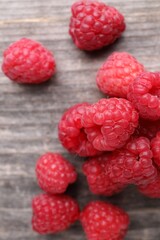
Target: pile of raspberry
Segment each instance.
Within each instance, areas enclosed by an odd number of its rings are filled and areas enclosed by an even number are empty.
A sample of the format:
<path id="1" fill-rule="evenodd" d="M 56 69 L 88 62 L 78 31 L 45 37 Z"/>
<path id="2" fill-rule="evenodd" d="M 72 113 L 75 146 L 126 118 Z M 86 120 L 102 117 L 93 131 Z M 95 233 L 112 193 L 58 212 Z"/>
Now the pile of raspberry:
<path id="1" fill-rule="evenodd" d="M 58 128 L 60 141 L 65 148 L 70 152 L 87 158 L 82 168 L 87 180 L 90 189 L 92 193 L 107 196 L 111 196 L 118 193 L 130 184 L 136 185 L 139 191 L 146 196 L 154 198 L 160 198 L 160 101 L 159 97 L 160 91 L 160 73 L 155 73 L 147 72 L 143 65 L 136 60 L 132 55 L 126 52 L 113 52 L 107 59 L 98 71 L 96 81 L 99 88 L 103 93 L 107 94 L 108 98 L 104 98 L 95 103 L 80 103 L 73 106 L 66 111 L 60 120 Z"/>
<path id="2" fill-rule="evenodd" d="M 63 115 L 58 126 L 59 139 L 61 143 L 69 152 L 86 158 L 83 164 L 82 169 L 88 183 L 89 188 L 92 193 L 109 197 L 122 191 L 130 184 L 134 184 L 141 193 L 150 198 L 160 198 L 160 98 L 160 73 L 152 73 L 147 71 L 143 65 L 130 54 L 126 52 L 113 52 L 107 59 L 98 71 L 96 80 L 98 88 L 109 98 L 103 98 L 95 103 L 86 103 L 88 102 L 79 103 L 69 108 Z M 104 232 L 102 225 L 107 226 L 105 213 L 103 213 L 105 217 L 104 223 L 101 218 L 99 210 L 93 210 L 91 213 L 91 207 L 100 203 L 90 203 L 82 212 L 80 218 L 88 239 L 91 240 L 112 239 L 123 239 L 125 235 L 116 235 L 113 229 L 109 234 Z M 125 233 L 129 222 L 125 215 Z M 119 225 L 115 223 L 117 230 Z"/>
<path id="3" fill-rule="evenodd" d="M 70 153 L 85 158 L 82 169 L 87 181 L 89 188 L 92 193 L 109 197 L 122 191 L 130 184 L 134 184 L 141 193 L 150 198 L 160 198 L 160 73 L 148 72 L 143 65 L 136 60 L 132 55 L 126 52 L 113 52 L 106 60 L 97 73 L 96 81 L 98 88 L 107 96 L 94 103 L 82 102 L 70 107 L 63 115 L 58 124 L 58 136 L 61 143 Z M 88 240 L 124 240 L 129 224 L 129 216 L 125 211 L 109 203 L 101 201 L 93 201 L 88 203 L 81 212 L 77 201 L 65 193 L 69 185 L 74 183 L 77 179 L 77 173 L 73 165 L 59 153 L 47 152 L 38 159 L 36 166 L 37 181 L 43 193 L 33 198 L 32 203 L 33 214 L 32 221 L 33 230 L 41 234 L 55 233 L 68 229 L 75 221 L 80 220 Z M 79 48 L 87 51 L 96 50 L 113 43 L 119 37 L 125 29 L 124 17 L 114 8 L 94 0 L 81 0 L 73 4 L 69 32 L 75 44 Z M 40 43 L 27 38 L 23 38 L 12 44 L 5 50 L 2 68 L 4 74 L 17 83 L 39 84 L 48 80 L 55 72 L 55 62 L 53 54 Z"/>
<path id="4" fill-rule="evenodd" d="M 134 184 L 141 193 L 150 198 L 160 198 L 160 112 L 159 108 L 160 78 L 160 73 L 153 73 L 147 72 L 142 64 L 137 61 L 133 56 L 125 52 L 115 52 L 107 58 L 105 62 L 98 71 L 96 81 L 100 90 L 107 94 L 108 98 L 103 98 L 95 103 L 89 103 L 85 102 L 76 104 L 65 111 L 59 122 L 58 129 L 59 139 L 62 145 L 71 153 L 86 158 L 82 166 L 82 170 L 88 183 L 89 188 L 92 193 L 109 197 L 122 191 L 130 184 Z M 47 153 L 38 160 L 36 168 L 36 172 L 39 185 L 46 193 L 36 197 L 33 200 L 33 217 L 32 221 L 33 229 L 41 234 L 48 233 L 55 233 L 66 229 L 77 220 L 80 220 L 86 234 L 88 240 L 120 240 L 124 239 L 129 223 L 129 216 L 121 209 L 109 203 L 100 201 L 94 201 L 87 204 L 84 209 L 80 212 L 77 202 L 70 197 L 64 194 L 69 184 L 74 183 L 78 177 L 74 167 L 65 159 L 61 155 L 52 153 Z"/>

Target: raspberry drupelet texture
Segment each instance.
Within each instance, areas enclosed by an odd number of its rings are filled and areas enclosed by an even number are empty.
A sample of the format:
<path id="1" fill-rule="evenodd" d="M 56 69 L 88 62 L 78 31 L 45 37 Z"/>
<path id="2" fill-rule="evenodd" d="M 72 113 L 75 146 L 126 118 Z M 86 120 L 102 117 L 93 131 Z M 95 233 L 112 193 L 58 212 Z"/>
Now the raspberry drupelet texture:
<path id="1" fill-rule="evenodd" d="M 159 100 L 160 94 L 160 73 L 158 73 L 144 72 L 137 77 L 130 86 L 130 90 L 128 94 L 128 98 L 134 105 L 139 112 L 140 116 L 143 118 L 152 120 L 156 120 L 160 119 L 160 98 Z"/>
<path id="2" fill-rule="evenodd" d="M 138 188 L 141 193 L 148 197 L 153 198 L 160 198 L 160 171 L 156 179 L 151 183 L 147 185 L 138 186 L 140 187 Z"/>
<path id="3" fill-rule="evenodd" d="M 123 148 L 112 153 L 110 155 L 106 164 L 105 169 L 106 173 L 109 175 L 112 180 L 112 182 L 124 184 L 132 184 L 141 185 L 148 184 L 152 182 L 156 179 L 157 175 L 157 170 L 152 160 L 152 152 L 150 148 L 150 142 L 147 138 L 143 137 L 132 139 L 123 147 Z M 107 157 L 105 154 L 101 156 L 101 159 L 106 159 Z"/>
<path id="4" fill-rule="evenodd" d="M 139 124 L 134 134 L 136 136 L 140 136 L 138 137 L 142 136 L 146 137 L 151 140 L 151 139 L 155 137 L 158 132 L 159 130 L 160 132 L 160 120 L 154 121 L 149 120 L 140 118 L 139 120 Z"/>
<path id="5" fill-rule="evenodd" d="M 85 129 L 85 132 L 89 141 L 93 144 L 94 148 L 100 151 L 112 151 L 123 146 L 133 133 L 138 124 L 138 113 L 129 101 L 125 99 L 119 98 L 111 98 L 109 99 L 101 99 L 96 103 L 90 106 L 86 107 L 82 119 L 82 124 Z"/>
<path id="6" fill-rule="evenodd" d="M 108 162 L 110 158 L 110 155 L 108 154 L 103 154 L 102 156 L 96 157 L 91 158 L 84 163 L 83 166 L 83 172 L 86 176 L 89 187 L 91 192 L 95 193 L 93 194 L 98 194 L 106 196 L 111 196 L 120 192 L 126 187 L 126 185 L 122 183 L 118 183 L 117 180 L 114 182 L 115 179 L 113 178 L 112 180 L 112 176 L 110 173 L 110 169 L 106 166 L 108 166 Z"/>
<path id="7" fill-rule="evenodd" d="M 123 240 L 126 234 L 128 228 L 129 222 L 129 218 L 128 214 L 121 209 L 111 204 L 100 201 L 93 201 L 88 204 L 83 210 L 80 215 L 80 219 L 85 232 L 88 240 Z"/>
<path id="8" fill-rule="evenodd" d="M 40 43 L 30 39 L 24 38 L 23 38 L 11 44 L 5 51 L 4 50 L 2 69 L 5 75 L 10 79 L 18 83 L 22 83 L 37 84 L 44 82 L 51 78 L 52 76 L 55 72 L 55 61 L 52 53 L 43 46 Z"/>
<path id="9" fill-rule="evenodd" d="M 33 215 L 32 220 L 32 224 L 33 230 L 41 234 L 57 233 L 66 229 L 79 218 L 79 207 L 75 200 L 74 201 L 71 197 L 64 195 L 54 195 L 42 194 L 33 198 L 32 203 Z"/>
<path id="10" fill-rule="evenodd" d="M 62 117 L 59 123 L 58 129 L 60 142 L 62 143 L 62 144 L 69 152 L 78 154 L 80 156 L 93 156 L 99 154 L 99 151 L 94 148 L 91 142 L 88 141 L 87 136 L 85 132 L 85 130 L 82 125 L 82 117 L 84 113 L 86 107 L 91 106 L 87 103 L 80 103 L 82 104 L 77 104 L 67 110 Z"/>
<path id="11" fill-rule="evenodd" d="M 153 155 L 153 160 L 160 169 L 160 131 L 159 131 L 156 136 L 156 137 L 152 139 L 151 144 L 151 148 Z"/>
<path id="12" fill-rule="evenodd" d="M 49 193 L 56 194 L 64 193 L 67 189 L 68 185 L 75 182 L 77 178 L 77 174 L 72 164 L 59 154 L 57 153 L 52 153 L 48 152 L 40 157 L 37 162 L 36 166 L 36 170 L 37 180 L 39 184 L 39 185 L 44 191 Z"/>
<path id="13" fill-rule="evenodd" d="M 117 10 L 113 7 L 105 5 L 104 3 L 93 0 L 80 0 L 73 4 L 71 9 L 72 13 L 72 16 L 70 20 L 69 32 L 74 42 L 77 47 L 83 50 L 87 50 L 89 51 L 99 49 L 103 47 L 113 43 L 116 39 L 120 37 L 122 33 L 125 29 L 125 24 L 123 15 Z"/>
<path id="14" fill-rule="evenodd" d="M 127 98 L 127 95 L 129 90 L 129 86 L 133 81 L 140 73 L 144 71 L 144 66 L 137 61 L 132 55 L 126 52 L 113 52 L 115 53 L 111 54 L 100 68 L 97 75 L 96 81 L 99 88 L 102 92 L 115 97 L 120 97 Z"/>

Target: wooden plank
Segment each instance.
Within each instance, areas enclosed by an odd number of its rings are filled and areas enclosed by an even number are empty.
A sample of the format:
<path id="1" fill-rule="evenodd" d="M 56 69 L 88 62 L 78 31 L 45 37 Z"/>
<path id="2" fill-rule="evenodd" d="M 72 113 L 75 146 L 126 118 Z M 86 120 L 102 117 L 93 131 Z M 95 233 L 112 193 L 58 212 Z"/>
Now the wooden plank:
<path id="1" fill-rule="evenodd" d="M 69 188 L 68 193 L 79 200 L 80 206 L 83 207 L 89 201 L 95 199 L 100 199 L 107 200 L 127 210 L 131 217 L 131 224 L 126 240 L 156 240 L 160 239 L 160 200 L 156 200 L 148 199 L 138 193 L 135 187 L 131 186 L 122 193 L 114 197 L 108 199 L 95 196 L 89 193 L 85 178 L 82 174 L 81 167 L 83 160 L 67 153 L 62 147 L 57 138 L 57 125 L 64 110 L 74 104 L 82 101 L 94 102 L 105 96 L 97 89 L 95 82 L 96 73 L 99 67 L 110 53 L 114 51 L 128 51 L 136 57 L 150 70 L 155 71 L 159 70 L 160 66 L 160 57 L 159 53 L 160 45 L 160 30 L 159 26 L 160 18 L 160 0 L 110 0 L 108 3 L 118 8 L 125 16 L 127 24 L 127 29 L 122 38 L 109 47 L 94 53 L 88 53 L 78 50 L 72 42 L 68 33 L 68 28 L 70 13 L 70 6 L 75 0 L 60 0 L 62 1 L 50 0 L 46 1 L 40 0 L 0 0 L 0 64 L 2 61 L 2 52 L 10 43 L 22 37 L 27 37 L 40 41 L 54 53 L 57 64 L 57 74 L 48 82 L 39 86 L 23 86 L 12 83 L 0 72 L 0 178 L 0 240 L 49 240 L 53 239 L 58 240 L 64 239 L 77 240 L 85 239 L 81 226 L 78 222 L 66 232 L 52 236 L 41 236 L 32 232 L 30 223 L 31 215 L 31 210 L 30 205 L 32 197 L 40 192 L 35 179 L 34 168 L 37 158 L 43 153 L 47 151 L 59 151 L 75 165 L 79 174 L 79 178 L 78 182 Z"/>

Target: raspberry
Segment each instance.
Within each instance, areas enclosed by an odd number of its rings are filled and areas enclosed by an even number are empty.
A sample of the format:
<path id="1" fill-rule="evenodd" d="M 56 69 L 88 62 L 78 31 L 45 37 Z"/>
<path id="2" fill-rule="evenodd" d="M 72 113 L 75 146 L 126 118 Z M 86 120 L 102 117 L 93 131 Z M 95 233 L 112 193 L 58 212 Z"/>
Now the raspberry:
<path id="1" fill-rule="evenodd" d="M 126 145 L 125 147 L 112 153 L 108 159 L 105 170 L 109 174 L 112 181 L 116 183 L 127 184 L 137 184 L 135 185 L 147 184 L 155 180 L 157 176 L 157 171 L 153 163 L 152 158 L 152 153 L 150 149 L 150 143 L 148 139 L 144 137 L 140 137 L 140 138 L 131 139 Z M 101 157 L 105 159 L 106 159 L 106 155 L 105 155 Z"/>
<path id="2" fill-rule="evenodd" d="M 87 136 L 81 122 L 82 116 L 84 112 L 86 107 L 91 106 L 87 103 L 80 103 L 82 104 L 77 104 L 72 107 L 65 112 L 60 121 L 59 124 L 58 128 L 59 132 L 59 138 L 62 144 L 69 152 L 79 154 L 77 155 L 84 156 L 93 156 L 99 154 L 99 151 L 94 148 L 92 144 L 88 141 Z"/>
<path id="3" fill-rule="evenodd" d="M 111 96 L 127 98 L 127 94 L 129 90 L 129 86 L 133 81 L 140 73 L 144 71 L 144 66 L 137 61 L 133 56 L 126 52 L 114 52 L 114 53 L 109 56 L 109 57 L 104 63 L 99 70 L 97 76 L 97 84 L 100 90 L 105 93 Z"/>
<path id="4" fill-rule="evenodd" d="M 3 55 L 4 59 L 3 60 L 2 69 L 5 75 L 12 80 L 18 83 L 22 83 L 37 84 L 44 82 L 49 79 L 51 78 L 55 71 L 55 61 L 51 52 L 49 51 L 38 42 L 29 39 L 23 38 L 18 41 L 17 41 L 12 44 L 5 50 Z"/>
<path id="5" fill-rule="evenodd" d="M 151 148 L 153 155 L 153 159 L 155 163 L 156 163 L 159 168 L 160 166 L 160 131 L 159 131 L 156 136 L 156 137 L 152 139 L 151 144 Z"/>
<path id="6" fill-rule="evenodd" d="M 140 136 L 138 137 L 142 136 L 146 137 L 151 140 L 151 139 L 155 137 L 158 131 L 160 131 L 160 120 L 154 121 L 149 120 L 140 118 L 139 120 L 139 124 L 134 134 L 136 135 L 134 136 Z"/>
<path id="7" fill-rule="evenodd" d="M 82 119 L 82 124 L 85 129 L 85 132 L 89 141 L 93 144 L 94 148 L 100 151 L 112 151 L 123 146 L 129 138 L 134 131 L 138 124 L 138 114 L 137 112 L 129 101 L 125 99 L 112 98 L 108 99 L 101 99 L 96 103 L 90 106 L 86 107 Z"/>
<path id="8" fill-rule="evenodd" d="M 112 153 L 108 161 L 108 165 L 106 167 L 106 171 L 109 171 L 110 176 L 111 174 L 112 181 L 116 183 L 116 182 L 126 184 L 137 184 L 135 185 L 147 184 L 155 180 L 157 176 L 157 171 L 153 163 L 152 158 L 152 152 L 150 149 L 150 143 L 148 139 L 144 137 L 140 137 L 140 138 L 131 139 L 126 145 L 125 147 Z M 104 157 L 105 159 L 105 154 Z"/>
<path id="9" fill-rule="evenodd" d="M 156 179 L 151 183 L 147 185 L 143 185 L 138 188 L 141 193 L 148 197 L 153 198 L 160 198 L 160 173 L 159 173 Z"/>
<path id="10" fill-rule="evenodd" d="M 113 43 L 116 39 L 120 37 L 125 28 L 124 18 L 122 14 L 120 13 L 113 7 L 108 6 L 103 3 L 93 0 L 83 1 L 85 0 L 80 0 L 72 5 L 72 16 L 70 21 L 69 32 L 73 40 L 77 47 L 83 50 L 87 50 L 89 51 L 99 49 L 103 47 Z"/>
<path id="11" fill-rule="evenodd" d="M 100 201 L 93 201 L 88 204 L 83 210 L 80 215 L 80 219 L 88 240 L 123 240 L 126 234 L 128 228 L 129 222 L 129 218 L 128 214 L 123 211 L 123 210 L 111 204 Z"/>
<path id="12" fill-rule="evenodd" d="M 32 221 L 32 226 L 35 231 L 41 234 L 56 233 L 62 231 L 66 229 L 79 218 L 79 208 L 77 203 L 71 197 L 64 195 L 54 195 L 42 194 L 33 198 L 32 203 L 33 214 Z"/>
<path id="13" fill-rule="evenodd" d="M 134 105 L 138 110 L 141 117 L 147 119 L 153 120 L 157 120 L 160 119 L 160 98 L 159 100 L 160 92 L 160 73 L 156 73 L 144 72 L 136 78 L 130 86 L 130 91 L 128 94 L 128 98 Z"/>
<path id="14" fill-rule="evenodd" d="M 75 182 L 77 178 L 77 174 L 74 168 L 71 163 L 70 163 L 64 158 L 59 154 L 55 153 L 46 153 L 39 158 L 36 165 L 36 173 L 38 182 L 40 187 L 45 191 L 49 193 L 55 194 L 64 193 L 66 190 L 69 184 Z"/>
<path id="15" fill-rule="evenodd" d="M 104 154 L 98 157 L 91 158 L 83 164 L 83 171 L 87 178 L 88 184 L 91 192 L 92 192 L 95 194 L 100 194 L 106 196 L 111 196 L 120 192 L 126 187 L 126 185 L 121 183 L 114 182 L 111 175 L 110 176 L 110 171 L 107 167 L 110 155 Z"/>

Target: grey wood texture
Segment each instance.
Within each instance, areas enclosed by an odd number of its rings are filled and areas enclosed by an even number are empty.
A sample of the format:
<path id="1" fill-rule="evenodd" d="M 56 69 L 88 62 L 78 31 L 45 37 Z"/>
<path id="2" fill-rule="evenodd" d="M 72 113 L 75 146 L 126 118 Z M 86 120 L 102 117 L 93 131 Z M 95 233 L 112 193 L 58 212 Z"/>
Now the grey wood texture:
<path id="1" fill-rule="evenodd" d="M 81 167 L 83 160 L 75 156 L 71 155 L 62 147 L 57 138 L 57 125 L 65 109 L 76 103 L 85 101 L 94 102 L 105 96 L 97 89 L 95 82 L 96 73 L 99 67 L 111 52 L 116 51 L 128 51 L 141 61 L 149 70 L 156 71 L 160 70 L 160 0 L 109 0 L 105 2 L 116 7 L 125 15 L 127 28 L 121 39 L 111 46 L 94 53 L 88 53 L 78 50 L 72 42 L 68 33 L 68 27 L 70 15 L 70 7 L 74 0 L 47 0 L 0 0 L 0 64 L 2 61 L 2 52 L 10 43 L 22 37 L 27 37 L 40 41 L 54 53 L 57 64 L 57 74 L 48 82 L 39 86 L 18 85 L 11 82 L 1 72 L 0 75 L 0 240 L 58 240 L 66 239 L 75 240 L 81 240 L 85 239 L 81 226 L 77 223 L 67 231 L 56 235 L 44 236 L 40 236 L 32 231 L 30 222 L 31 216 L 31 209 L 30 205 L 32 197 L 40 192 L 35 179 L 34 168 L 37 158 L 46 151 L 54 151 L 59 152 L 69 159 L 76 167 L 79 174 L 79 178 L 78 182 L 69 188 L 68 192 L 77 199 L 82 207 L 91 200 L 96 199 L 100 199 L 107 200 L 127 210 L 131 218 L 131 222 L 129 231 L 126 240 L 160 240 L 160 200 L 151 200 L 139 194 L 134 186 L 130 186 L 123 193 L 111 198 L 103 198 L 92 195 L 88 190 L 85 179 L 82 174 Z"/>

